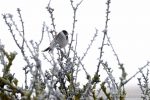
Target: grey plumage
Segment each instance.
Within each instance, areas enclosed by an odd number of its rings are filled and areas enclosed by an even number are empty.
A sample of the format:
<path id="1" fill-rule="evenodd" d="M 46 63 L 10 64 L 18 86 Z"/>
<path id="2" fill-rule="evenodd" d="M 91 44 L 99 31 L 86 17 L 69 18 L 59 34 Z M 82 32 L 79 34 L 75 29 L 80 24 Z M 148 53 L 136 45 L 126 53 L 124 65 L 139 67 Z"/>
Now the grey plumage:
<path id="1" fill-rule="evenodd" d="M 67 45 L 68 41 L 68 32 L 65 30 L 63 30 L 57 35 L 56 36 L 52 41 L 50 44 L 50 46 L 44 50 L 43 51 L 43 52 L 48 51 L 53 51 L 53 50 L 56 46 L 57 45 L 61 48 L 63 48 Z"/>

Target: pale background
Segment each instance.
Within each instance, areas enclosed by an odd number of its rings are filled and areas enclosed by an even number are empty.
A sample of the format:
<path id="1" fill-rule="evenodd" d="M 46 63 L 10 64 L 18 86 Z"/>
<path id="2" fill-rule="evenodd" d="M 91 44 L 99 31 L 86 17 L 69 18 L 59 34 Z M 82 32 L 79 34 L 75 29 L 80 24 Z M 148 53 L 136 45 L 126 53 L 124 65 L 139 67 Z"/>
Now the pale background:
<path id="1" fill-rule="evenodd" d="M 149 12 L 150 6 L 150 0 L 112 0 L 110 7 L 111 11 L 110 18 L 108 29 L 108 34 L 116 51 L 128 74 L 127 78 L 131 77 L 139 68 L 146 64 L 146 62 L 150 60 L 150 44 L 149 46 L 150 40 L 150 10 Z M 88 66 L 86 68 L 89 73 L 92 74 L 95 72 L 97 63 L 98 53 L 98 48 L 100 45 L 103 34 L 102 32 L 104 28 L 105 14 L 106 5 L 105 4 L 106 0 L 84 0 L 79 8 L 77 13 L 77 17 L 78 21 L 76 25 L 76 29 L 75 33 L 78 33 L 78 51 L 81 56 L 86 49 L 95 32 L 95 28 L 99 29 L 99 33 L 97 38 L 84 61 L 84 62 L 91 62 L 84 65 Z M 43 21 L 45 21 L 47 25 L 50 25 L 51 18 L 50 20 L 49 16 L 50 16 L 45 8 L 50 0 L 0 0 L 0 14 L 9 13 L 13 14 L 16 21 L 18 17 L 16 9 L 20 7 L 25 26 L 26 38 L 29 40 L 33 39 L 33 40 L 37 41 L 40 39 L 42 26 Z M 54 15 L 56 19 L 55 22 L 57 31 L 62 31 L 60 30 L 65 29 L 69 32 L 71 32 L 72 24 L 72 9 L 70 4 L 70 0 L 52 0 L 52 7 L 55 8 Z M 2 42 L 8 50 L 13 51 L 19 51 L 12 39 L 11 35 L 8 30 L 8 28 L 5 24 L 3 19 L 1 15 L 0 20 L 0 38 Z M 109 60 L 109 64 L 114 70 L 113 74 L 118 78 L 121 72 L 118 68 L 116 60 L 110 48 L 106 48 L 105 58 Z M 24 75 L 20 67 L 24 62 L 20 61 L 20 57 L 17 56 L 15 64 L 19 65 L 11 69 L 15 73 L 16 77 L 22 78 Z M 128 89 L 133 91 L 137 91 L 136 84 L 137 86 L 137 77 L 141 77 L 139 75 L 136 77 L 127 84 Z M 42 45 L 44 49 L 49 43 L 47 38 Z M 82 77 L 83 79 L 86 77 Z M 81 1 L 77 0 L 75 1 Z M 130 92 L 133 93 L 135 92 Z"/>

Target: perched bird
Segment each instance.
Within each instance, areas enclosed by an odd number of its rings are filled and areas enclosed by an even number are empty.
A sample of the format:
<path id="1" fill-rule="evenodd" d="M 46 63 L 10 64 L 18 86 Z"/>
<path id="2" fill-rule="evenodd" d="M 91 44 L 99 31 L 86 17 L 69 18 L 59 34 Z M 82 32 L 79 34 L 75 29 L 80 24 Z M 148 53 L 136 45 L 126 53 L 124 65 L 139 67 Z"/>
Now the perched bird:
<path id="1" fill-rule="evenodd" d="M 68 41 L 68 32 L 65 30 L 61 30 L 63 31 L 59 32 L 58 36 L 57 34 L 56 36 L 52 41 L 50 44 L 50 46 L 44 50 L 43 51 L 43 52 L 48 51 L 53 51 L 54 49 L 57 45 L 61 48 L 63 48 L 67 45 Z"/>

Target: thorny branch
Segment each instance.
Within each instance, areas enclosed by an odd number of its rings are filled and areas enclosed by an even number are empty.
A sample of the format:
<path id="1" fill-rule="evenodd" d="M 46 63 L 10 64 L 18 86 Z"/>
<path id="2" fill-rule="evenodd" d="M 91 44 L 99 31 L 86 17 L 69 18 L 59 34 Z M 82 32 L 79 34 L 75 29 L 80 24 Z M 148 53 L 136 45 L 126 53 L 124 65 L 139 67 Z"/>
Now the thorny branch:
<path id="1" fill-rule="evenodd" d="M 46 8 L 47 8 L 48 12 L 49 12 L 52 23 L 51 24 L 53 27 L 53 31 L 55 34 L 56 35 L 57 34 L 56 27 L 54 20 L 55 20 L 53 13 L 54 9 L 50 7 L 52 6 L 50 6 L 51 0 L 49 0 L 49 2 Z M 54 36 L 53 33 L 52 36 Z M 51 31 L 51 33 L 52 33 L 52 32 Z"/>
<path id="2" fill-rule="evenodd" d="M 84 1 L 82 0 L 75 6 L 73 4 L 73 0 L 70 0 L 71 5 L 73 10 L 73 22 L 71 36 L 71 42 L 69 44 L 69 48 L 67 56 L 69 57 L 71 48 L 72 48 L 72 44 L 74 40 L 74 38 L 75 26 L 77 21 L 76 17 L 77 13 L 76 15 L 77 11 L 78 8 L 80 4 L 81 6 L 81 3 Z"/>
<path id="3" fill-rule="evenodd" d="M 90 42 L 90 43 L 87 48 L 82 57 L 81 56 L 81 61 L 84 59 L 92 45 L 94 41 L 97 36 L 98 32 L 97 28 L 96 31 L 96 32 L 93 37 L 91 41 Z"/>
<path id="4" fill-rule="evenodd" d="M 132 79 L 139 73 L 141 72 L 141 69 L 142 71 L 145 67 L 149 66 L 150 62 L 149 61 L 146 63 L 147 64 L 142 67 L 138 69 L 140 70 L 138 71 L 132 76 L 123 83 L 121 84 L 123 85 L 127 83 Z"/>
<path id="5" fill-rule="evenodd" d="M 43 24 L 42 35 L 40 40 L 39 43 L 35 42 L 34 42 L 31 40 L 30 42 L 33 49 L 33 51 L 32 51 L 24 37 L 25 36 L 24 27 L 24 23 L 21 16 L 21 12 L 19 11 L 21 11 L 18 7 L 17 12 L 18 12 L 21 24 L 22 31 L 20 31 L 17 25 L 13 19 L 12 15 L 10 14 L 4 14 L 3 17 L 7 26 L 9 27 L 9 30 L 12 35 L 13 38 L 16 44 L 20 50 L 23 57 L 27 64 L 23 69 L 25 72 L 25 86 L 26 90 L 28 88 L 27 81 L 27 75 L 29 71 L 30 71 L 32 75 L 34 71 L 32 70 L 33 66 L 35 66 L 36 74 L 33 75 L 36 80 L 37 78 L 37 76 L 41 74 L 39 73 L 42 73 L 41 66 L 41 62 L 39 58 L 39 47 L 43 39 L 44 31 L 45 24 Z M 35 65 L 32 65 L 34 64 L 30 62 L 28 57 L 25 53 L 24 42 L 26 45 L 26 46 L 31 54 L 31 60 L 32 58 L 35 62 Z M 15 29 L 15 31 L 17 31 L 22 39 L 22 44 L 20 45 L 15 36 L 15 32 L 13 30 L 13 26 Z M 34 84 L 33 87 L 31 86 L 33 90 Z M 11 20 L 8 20 L 9 19 Z M 27 69 L 28 68 L 30 69 Z"/>
<path id="6" fill-rule="evenodd" d="M 105 44 L 105 39 L 107 35 L 108 27 L 108 21 L 110 20 L 109 17 L 110 9 L 109 11 L 110 7 L 111 0 L 107 0 L 106 6 L 107 4 L 106 15 L 105 28 L 103 31 L 104 34 L 103 37 L 102 43 L 100 48 L 100 52 L 99 61 L 97 66 L 97 70 L 95 74 L 96 75 L 98 75 L 99 70 L 100 66 L 100 65 L 102 62 L 102 58 L 104 51 L 103 53 L 103 49 Z"/>
<path id="7" fill-rule="evenodd" d="M 29 67 L 30 63 L 29 59 L 28 58 L 25 54 L 24 47 L 24 41 L 26 44 L 26 45 L 28 48 L 31 54 L 33 55 L 31 50 L 28 45 L 26 39 L 25 41 L 24 33 L 24 26 L 20 11 L 22 11 L 18 8 L 17 10 L 19 15 L 20 20 L 22 24 L 21 23 L 22 27 L 22 31 L 23 29 L 22 33 L 24 34 L 21 34 L 21 32 L 18 28 L 18 27 L 13 19 L 13 16 L 10 14 L 5 14 L 3 15 L 3 19 L 4 19 L 6 24 L 9 28 L 9 30 L 15 42 L 19 49 L 20 49 L 25 61 L 26 61 L 27 65 L 24 69 L 25 71 L 25 73 L 29 72 L 27 71 L 27 67 Z M 19 34 L 23 40 L 22 43 L 22 45 L 19 44 L 15 36 L 12 26 L 14 26 L 16 30 Z M 27 75 L 25 74 L 25 85 L 27 88 L 27 81 L 26 78 L 27 80 Z M 8 21 L 9 18 L 11 22 Z"/>
<path id="8" fill-rule="evenodd" d="M 38 44 L 39 46 L 41 44 L 44 36 L 45 28 L 45 22 L 43 22 L 42 33 L 41 39 L 40 40 Z"/>
<path id="9" fill-rule="evenodd" d="M 138 82 L 140 82 L 138 84 L 142 93 L 141 94 L 141 98 L 144 100 L 149 100 L 150 98 L 150 93 L 149 80 L 149 73 L 150 75 L 149 70 L 148 68 L 146 73 L 144 72 L 142 71 L 144 70 L 140 70 L 141 75 L 142 73 L 142 78 L 138 78 Z M 142 81 L 143 81 L 143 82 L 142 83 Z"/>
<path id="10" fill-rule="evenodd" d="M 22 44 L 22 48 L 24 48 L 25 37 L 24 24 L 23 19 L 22 21 L 21 11 L 18 7 L 17 9 L 21 23 L 22 29 L 22 35 L 23 39 Z"/>

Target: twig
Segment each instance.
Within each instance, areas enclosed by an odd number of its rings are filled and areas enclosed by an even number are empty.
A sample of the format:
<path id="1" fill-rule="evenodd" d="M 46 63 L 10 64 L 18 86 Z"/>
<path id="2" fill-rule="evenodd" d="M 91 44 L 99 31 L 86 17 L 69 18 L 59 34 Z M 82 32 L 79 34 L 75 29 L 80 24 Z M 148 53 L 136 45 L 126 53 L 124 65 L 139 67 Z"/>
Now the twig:
<path id="1" fill-rule="evenodd" d="M 83 52 L 83 56 L 81 58 L 81 62 L 87 54 L 92 45 L 94 41 L 97 36 L 98 32 L 97 28 L 96 31 L 96 32 L 93 37 L 91 41 L 90 42 L 90 43 L 87 48 L 85 52 L 84 54 Z"/>
<path id="2" fill-rule="evenodd" d="M 77 76 L 79 71 L 79 65 L 77 65 L 76 74 L 75 75 L 76 79 L 75 77 L 75 84 L 77 80 Z M 77 44 L 78 43 L 77 40 L 78 42 L 77 38 L 78 40 L 77 35 L 76 33 L 76 40 L 75 47 L 74 51 L 76 52 Z M 73 60 L 74 63 L 76 59 L 76 53 L 74 53 L 74 60 L 73 58 L 74 62 Z"/>
<path id="3" fill-rule="evenodd" d="M 148 65 L 149 67 L 150 62 L 149 61 L 146 63 L 147 64 L 142 67 L 138 69 L 140 70 L 136 72 L 136 73 L 123 83 L 121 84 L 123 85 L 127 83 L 132 79 L 139 73 L 140 73 L 140 71 L 147 67 Z"/>
<path id="4" fill-rule="evenodd" d="M 21 36 L 21 34 L 18 28 L 12 18 L 13 16 L 10 14 L 6 14 L 2 15 L 4 20 L 5 20 L 6 25 L 10 28 L 8 29 L 10 32 L 15 42 L 19 49 L 20 48 L 21 50 L 21 47 L 18 42 L 16 38 L 14 32 L 13 34 L 12 24 L 7 21 L 7 20 L 9 17 L 16 29 L 19 33 Z"/>
<path id="5" fill-rule="evenodd" d="M 111 0 L 107 0 L 106 6 L 107 4 L 106 15 L 105 26 L 105 30 L 104 28 L 103 33 L 104 33 L 102 43 L 100 48 L 100 52 L 99 61 L 97 66 L 97 70 L 95 74 L 99 75 L 98 74 L 99 70 L 101 62 L 102 62 L 102 57 L 104 52 L 103 51 L 104 45 L 106 44 L 104 44 L 107 33 L 108 25 L 108 21 L 110 20 L 109 17 L 110 10 L 109 12 L 110 5 L 111 1 L 110 3 Z"/>
<path id="6" fill-rule="evenodd" d="M 12 36 L 17 46 L 20 50 L 22 54 L 22 57 L 23 55 L 25 62 L 26 60 L 27 65 L 22 69 L 25 70 L 25 74 L 27 74 L 28 73 L 27 68 L 28 66 L 29 68 L 33 65 L 31 65 L 29 60 L 25 53 L 24 48 L 24 43 L 25 43 L 28 49 L 32 56 L 34 56 L 34 55 L 27 42 L 25 39 L 24 34 L 25 36 L 24 27 L 24 26 L 20 11 L 19 7 L 17 10 L 18 12 L 22 27 L 23 32 L 22 34 L 18 27 L 14 20 L 13 21 L 13 16 L 10 14 L 5 14 L 4 13 L 3 18 L 5 21 L 6 25 L 7 25 Z M 14 32 L 12 28 L 12 24 L 15 28 L 15 29 L 19 34 L 22 39 L 22 44 L 20 45 L 17 40 L 15 36 Z M 29 87 L 27 85 L 27 81 L 26 78 L 27 80 L 27 75 L 25 75 L 25 87 Z M 8 21 L 8 17 L 10 19 L 11 23 Z"/>
<path id="7" fill-rule="evenodd" d="M 141 82 L 141 78 L 138 78 L 138 82 L 140 82 L 138 84 L 140 88 L 142 93 L 140 94 L 142 94 L 141 97 L 143 100 L 149 100 L 150 98 L 150 94 L 149 81 L 149 70 L 148 68 L 146 73 L 143 72 L 143 70 L 140 70 L 141 75 L 142 73 L 143 83 Z"/>
<path id="8" fill-rule="evenodd" d="M 72 44 L 74 40 L 74 38 L 75 26 L 77 21 L 76 16 L 77 10 L 79 6 L 83 1 L 83 0 L 80 1 L 76 6 L 77 7 L 74 7 L 73 2 L 73 0 L 70 0 L 71 5 L 73 10 L 73 22 L 71 36 L 71 42 L 69 44 L 69 48 L 67 56 L 69 57 L 71 48 L 72 48 Z"/>
<path id="9" fill-rule="evenodd" d="M 45 22 L 43 22 L 42 33 L 41 39 L 40 40 L 38 44 L 39 45 L 40 45 L 43 39 L 45 30 Z"/>
<path id="10" fill-rule="evenodd" d="M 115 50 L 114 49 L 114 48 L 111 42 L 109 36 L 108 38 L 108 34 L 107 36 L 106 34 L 108 42 L 111 47 L 112 51 L 113 51 L 114 55 L 115 56 L 119 66 L 119 70 L 120 68 L 122 72 L 121 78 L 120 76 L 121 80 L 120 84 L 123 84 L 121 83 L 126 79 L 127 73 L 126 74 L 125 69 L 123 65 L 120 61 L 118 56 Z M 122 86 L 123 85 L 121 85 L 121 86 Z M 121 88 L 121 87 L 120 86 L 120 88 Z"/>
<path id="11" fill-rule="evenodd" d="M 85 72 L 86 75 L 88 76 L 89 75 L 85 68 L 83 63 L 82 63 L 80 58 L 78 56 L 76 51 L 72 50 L 76 56 L 76 57 L 78 60 L 78 64 L 76 65 L 79 65 L 80 64 Z"/>
<path id="12" fill-rule="evenodd" d="M 50 43 L 51 41 L 50 34 L 48 33 L 51 33 L 53 37 L 54 39 L 54 37 L 51 30 L 49 30 L 49 28 L 46 24 L 45 28 L 46 26 L 46 30 L 49 40 Z"/>
<path id="13" fill-rule="evenodd" d="M 109 36 L 108 38 L 108 34 L 107 36 L 106 34 L 108 42 L 111 47 L 114 54 L 117 60 L 119 66 L 123 64 L 122 63 L 121 64 L 118 56 L 111 42 Z"/>
<path id="14" fill-rule="evenodd" d="M 22 38 L 23 36 L 22 46 L 20 47 L 24 48 L 24 44 L 25 38 L 24 39 L 25 34 L 24 27 L 24 23 L 22 19 L 21 12 L 21 11 L 18 7 L 17 9 L 21 23 L 22 27 Z"/>
<path id="15" fill-rule="evenodd" d="M 56 26 L 54 21 L 55 19 L 53 13 L 54 9 L 50 7 L 51 0 L 49 0 L 49 2 L 46 8 L 48 9 L 46 10 L 50 13 L 50 17 L 52 22 L 51 24 L 53 28 L 53 31 L 55 32 L 55 36 L 57 34 L 56 30 Z"/>

